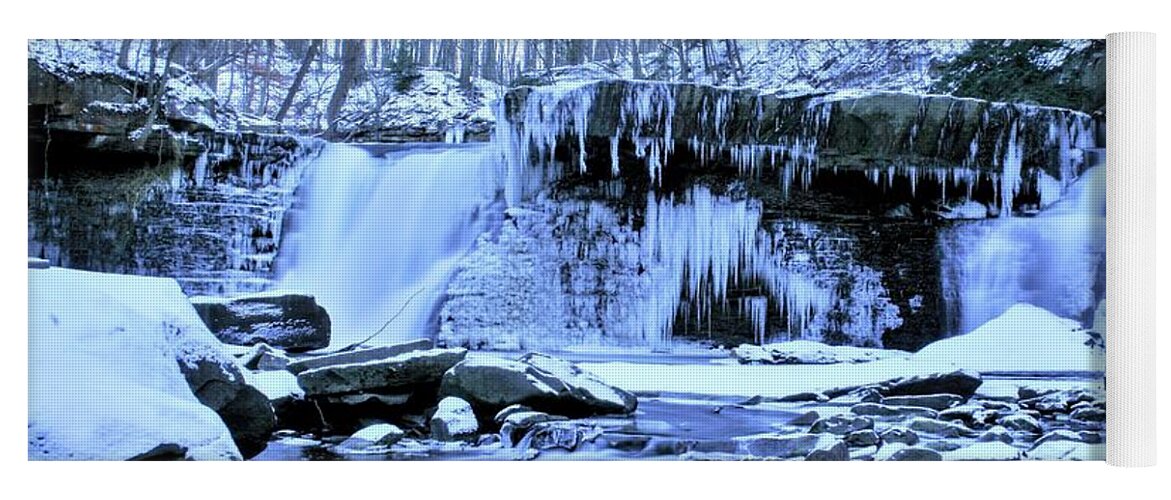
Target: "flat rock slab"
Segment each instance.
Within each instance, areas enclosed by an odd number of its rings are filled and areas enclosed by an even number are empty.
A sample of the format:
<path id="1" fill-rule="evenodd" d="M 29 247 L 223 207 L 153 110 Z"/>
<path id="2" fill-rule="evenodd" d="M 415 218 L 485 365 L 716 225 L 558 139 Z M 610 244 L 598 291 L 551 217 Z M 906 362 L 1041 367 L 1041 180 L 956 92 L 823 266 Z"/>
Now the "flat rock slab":
<path id="1" fill-rule="evenodd" d="M 483 420 L 488 421 L 505 407 L 520 404 L 536 410 L 558 415 L 577 416 L 633 412 L 637 406 L 637 398 L 628 392 L 608 385 L 571 363 L 542 354 L 530 353 L 516 361 L 484 358 L 470 359 L 455 366 L 444 376 L 440 391 L 440 396 L 456 396 L 471 403 Z"/>
<path id="2" fill-rule="evenodd" d="M 370 391 L 387 392 L 397 392 L 409 387 L 439 382 L 445 372 L 463 360 L 468 352 L 464 348 L 454 349 L 433 349 L 422 351 L 413 351 L 386 358 L 357 363 L 333 365 L 303 371 L 298 376 L 298 383 L 305 391 L 307 396 L 316 396 L 346 394 Z"/>
<path id="3" fill-rule="evenodd" d="M 433 348 L 433 342 L 428 339 L 419 339 L 404 343 L 367 349 L 350 351 L 298 359 L 290 363 L 286 368 L 293 373 L 297 374 L 312 369 L 333 365 L 361 363 L 389 358 L 410 352 L 427 350 Z"/>

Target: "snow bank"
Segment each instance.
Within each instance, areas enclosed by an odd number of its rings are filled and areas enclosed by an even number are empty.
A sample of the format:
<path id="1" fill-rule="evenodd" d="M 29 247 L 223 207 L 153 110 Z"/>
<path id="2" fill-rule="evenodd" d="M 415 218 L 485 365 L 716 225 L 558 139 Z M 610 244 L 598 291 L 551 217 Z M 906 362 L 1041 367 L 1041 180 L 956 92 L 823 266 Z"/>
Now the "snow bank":
<path id="1" fill-rule="evenodd" d="M 195 361 L 232 362 L 200 320 L 174 280 L 106 274 L 55 268 L 29 271 L 29 390 L 28 459 L 33 460 L 119 460 L 137 457 L 162 447 L 182 450 L 189 459 L 241 459 L 240 454 L 220 416 L 196 400 L 176 361 L 194 365 Z"/>
<path id="2" fill-rule="evenodd" d="M 1028 304 L 1017 304 L 997 318 L 988 322 L 970 333 L 938 341 L 925 347 L 911 358 L 913 363 L 942 370 L 954 367 L 983 372 L 1076 372 L 1105 371 L 1105 354 L 1103 350 L 1084 345 L 1090 337 L 1077 321 L 1061 318 L 1044 309 Z"/>

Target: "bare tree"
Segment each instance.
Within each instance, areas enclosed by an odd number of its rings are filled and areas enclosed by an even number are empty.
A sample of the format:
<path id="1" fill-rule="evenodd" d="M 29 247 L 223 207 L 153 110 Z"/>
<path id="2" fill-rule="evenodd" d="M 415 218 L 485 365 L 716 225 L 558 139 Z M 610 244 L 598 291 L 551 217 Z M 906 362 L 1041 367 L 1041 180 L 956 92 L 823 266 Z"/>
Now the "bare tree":
<path id="1" fill-rule="evenodd" d="M 638 40 L 630 40 L 630 49 L 633 78 L 638 79 L 643 79 L 642 65 L 640 57 L 641 48 Z"/>
<path id="2" fill-rule="evenodd" d="M 498 68 L 498 64 L 496 52 L 496 40 L 490 39 L 486 39 L 482 41 L 480 58 L 481 62 L 480 69 L 480 74 L 482 78 L 492 81 L 499 81 Z"/>
<path id="3" fill-rule="evenodd" d="M 275 117 L 275 121 L 279 122 L 283 120 L 290 108 L 296 94 L 299 90 L 306 75 L 321 45 L 321 40 L 315 39 L 310 44 L 285 98 L 280 107 Z"/>
<path id="4" fill-rule="evenodd" d="M 365 41 L 360 39 L 346 39 L 342 45 L 341 60 L 342 66 L 337 84 L 326 109 L 326 118 L 329 134 L 333 135 L 337 132 L 338 116 L 348 96 L 350 90 L 357 82 L 361 78 L 364 67 L 365 57 Z"/>
<path id="5" fill-rule="evenodd" d="M 170 73 L 169 69 L 175 50 L 175 45 L 183 42 L 175 41 L 167 43 L 167 54 L 163 64 L 162 77 L 154 75 L 158 53 L 159 40 L 151 40 L 152 47 L 150 68 L 151 72 L 150 77 L 151 85 L 151 105 L 147 116 L 147 120 L 137 138 L 134 139 L 134 147 L 140 150 L 144 148 L 147 141 L 152 134 L 165 95 Z"/>
<path id="6" fill-rule="evenodd" d="M 126 39 L 121 41 L 117 63 L 118 68 L 129 69 L 129 56 L 132 40 L 130 39 Z"/>
<path id="7" fill-rule="evenodd" d="M 477 41 L 474 39 L 464 39 L 461 44 L 461 56 L 459 80 L 460 86 L 465 89 L 472 89 L 472 80 L 476 67 L 476 47 Z"/>

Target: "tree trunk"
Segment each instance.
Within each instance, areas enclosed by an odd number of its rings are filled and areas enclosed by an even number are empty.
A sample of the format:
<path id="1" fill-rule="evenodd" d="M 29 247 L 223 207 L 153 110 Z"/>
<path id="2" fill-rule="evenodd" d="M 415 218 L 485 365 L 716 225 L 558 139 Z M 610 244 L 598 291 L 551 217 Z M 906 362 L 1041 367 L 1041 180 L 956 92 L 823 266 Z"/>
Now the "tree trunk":
<path id="1" fill-rule="evenodd" d="M 640 56 L 641 48 L 638 40 L 630 40 L 630 45 L 633 79 L 642 79 L 644 78 Z"/>
<path id="2" fill-rule="evenodd" d="M 269 93 L 272 77 L 275 52 L 276 52 L 275 41 L 270 39 L 266 43 L 267 55 L 265 65 L 265 72 L 263 75 L 263 80 L 261 102 L 261 109 L 260 114 L 267 117 L 267 109 L 269 98 Z"/>
<path id="3" fill-rule="evenodd" d="M 117 66 L 122 69 L 129 69 L 129 56 L 132 40 L 130 39 L 126 39 L 121 42 L 117 62 Z"/>
<path id="4" fill-rule="evenodd" d="M 472 89 L 472 78 L 474 75 L 476 59 L 476 40 L 472 39 L 464 39 L 461 44 L 461 57 L 459 81 L 461 88 L 468 89 Z"/>
<path id="5" fill-rule="evenodd" d="M 724 39 L 727 56 L 727 58 L 732 69 L 732 74 L 738 85 L 743 85 L 743 64 L 741 60 L 737 43 L 731 39 Z"/>
<path id="6" fill-rule="evenodd" d="M 180 42 L 169 42 L 161 78 L 156 79 L 153 73 L 158 46 L 158 40 L 152 40 L 151 81 L 155 82 L 152 91 L 151 106 L 142 132 L 134 142 L 134 147 L 140 150 L 144 148 L 147 141 L 153 133 L 153 128 L 160 112 L 161 103 L 166 93 L 169 75 L 168 69 L 175 51 L 175 45 Z"/>
<path id="7" fill-rule="evenodd" d="M 301 85 L 314 59 L 321 44 L 321 40 L 315 39 L 310 44 L 308 48 L 288 92 L 275 117 L 275 121 L 281 122 L 288 112 L 292 104 L 293 100 Z"/>
<path id="8" fill-rule="evenodd" d="M 496 41 L 492 39 L 487 39 L 482 42 L 480 74 L 482 78 L 492 81 L 498 82 L 496 50 Z"/>
<path id="9" fill-rule="evenodd" d="M 327 130 L 331 136 L 337 133 L 338 116 L 348 96 L 350 89 L 360 77 L 364 67 L 365 55 L 364 41 L 359 39 L 348 39 L 343 42 L 341 58 L 342 65 L 337 85 L 327 106 L 326 112 Z"/>
<path id="10" fill-rule="evenodd" d="M 684 40 L 680 39 L 675 39 L 673 44 L 678 55 L 680 66 L 680 80 L 685 81 L 689 81 L 691 72 L 688 60 L 686 46 Z"/>
<path id="11" fill-rule="evenodd" d="M 423 67 L 428 67 L 432 66 L 431 55 L 431 40 L 427 39 L 422 39 L 417 41 L 415 56 L 416 64 Z"/>

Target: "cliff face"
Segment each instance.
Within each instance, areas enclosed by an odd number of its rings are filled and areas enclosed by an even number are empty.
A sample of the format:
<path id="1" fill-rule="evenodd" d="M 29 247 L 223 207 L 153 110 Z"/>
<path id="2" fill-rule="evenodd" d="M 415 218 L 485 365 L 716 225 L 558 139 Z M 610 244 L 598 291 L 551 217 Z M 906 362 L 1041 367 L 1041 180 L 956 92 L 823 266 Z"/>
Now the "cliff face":
<path id="1" fill-rule="evenodd" d="M 318 151 L 320 143 L 283 136 L 219 133 L 202 135 L 192 146 L 201 152 L 192 159 L 140 163 L 123 155 L 91 153 L 85 157 L 50 149 L 47 158 L 29 159 L 29 255 L 47 259 L 54 266 L 110 272 L 175 277 L 187 294 L 256 291 L 264 288 L 278 247 L 283 215 L 291 204 L 300 175 L 301 159 Z"/>

